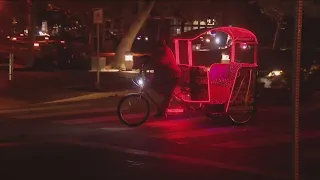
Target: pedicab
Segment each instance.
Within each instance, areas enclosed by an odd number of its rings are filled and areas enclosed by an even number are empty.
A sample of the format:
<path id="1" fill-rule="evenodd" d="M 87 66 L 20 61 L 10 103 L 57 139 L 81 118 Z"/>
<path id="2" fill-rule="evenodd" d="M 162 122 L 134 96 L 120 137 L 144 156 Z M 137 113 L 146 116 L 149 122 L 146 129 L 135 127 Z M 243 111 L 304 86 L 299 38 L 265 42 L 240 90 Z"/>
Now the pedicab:
<path id="1" fill-rule="evenodd" d="M 182 76 L 178 85 L 174 91 L 170 105 L 167 111 L 168 114 L 184 113 L 191 110 L 197 110 L 201 111 L 206 115 L 213 118 L 217 116 L 222 116 L 227 117 L 237 124 L 243 124 L 247 122 L 254 116 L 255 108 L 255 96 L 257 68 L 257 50 L 258 42 L 256 36 L 250 31 L 246 29 L 237 27 L 218 27 L 209 29 L 200 29 L 187 32 L 174 38 L 174 51 L 177 63 L 182 71 Z M 118 105 L 118 116 L 121 122 L 129 126 L 137 126 L 142 124 L 148 119 L 150 111 L 150 101 L 156 103 L 144 87 L 147 81 L 145 77 L 145 73 L 141 73 L 139 79 L 134 81 L 136 85 L 140 86 L 139 93 L 129 94 L 122 99 Z M 134 123 L 129 123 L 122 113 L 123 107 L 126 101 L 132 102 L 129 100 L 135 100 L 138 104 L 144 103 L 143 116 L 138 118 L 138 122 Z M 177 109 L 172 107 L 174 100 L 178 100 L 180 105 Z M 129 103 L 132 106 L 137 107 L 137 104 Z"/>

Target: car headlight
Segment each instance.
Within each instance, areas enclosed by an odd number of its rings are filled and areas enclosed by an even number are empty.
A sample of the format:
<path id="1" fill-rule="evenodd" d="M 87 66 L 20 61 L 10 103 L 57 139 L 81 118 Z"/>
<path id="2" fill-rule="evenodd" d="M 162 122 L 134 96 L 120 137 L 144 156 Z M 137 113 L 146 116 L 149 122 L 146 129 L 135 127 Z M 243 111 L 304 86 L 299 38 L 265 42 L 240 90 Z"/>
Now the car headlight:
<path id="1" fill-rule="evenodd" d="M 272 71 L 266 76 L 271 77 L 279 76 L 283 74 L 283 71 L 281 70 L 275 70 L 273 71 Z"/>

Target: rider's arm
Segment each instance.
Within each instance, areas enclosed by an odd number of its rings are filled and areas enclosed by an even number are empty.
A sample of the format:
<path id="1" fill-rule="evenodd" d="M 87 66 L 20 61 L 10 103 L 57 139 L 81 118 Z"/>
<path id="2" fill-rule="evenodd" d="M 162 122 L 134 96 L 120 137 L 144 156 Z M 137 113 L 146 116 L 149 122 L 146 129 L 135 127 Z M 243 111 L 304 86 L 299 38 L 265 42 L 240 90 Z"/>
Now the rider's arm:
<path id="1" fill-rule="evenodd" d="M 146 55 L 141 58 L 143 58 L 142 65 L 145 66 L 145 65 L 150 64 L 151 58 L 150 56 Z"/>

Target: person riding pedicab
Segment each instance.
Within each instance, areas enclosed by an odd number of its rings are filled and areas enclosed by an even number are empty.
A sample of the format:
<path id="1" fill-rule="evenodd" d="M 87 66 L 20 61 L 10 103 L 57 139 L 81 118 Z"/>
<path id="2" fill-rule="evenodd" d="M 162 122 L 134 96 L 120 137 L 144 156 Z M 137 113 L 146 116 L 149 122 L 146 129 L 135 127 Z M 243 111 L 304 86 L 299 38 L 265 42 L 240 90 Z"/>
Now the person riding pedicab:
<path id="1" fill-rule="evenodd" d="M 151 55 L 150 60 L 154 69 L 154 74 L 151 83 L 151 87 L 159 94 L 163 96 L 163 101 L 158 105 L 157 112 L 153 117 L 158 118 L 165 116 L 165 114 L 170 102 L 171 96 L 174 90 L 178 83 L 178 81 L 181 76 L 181 70 L 178 66 L 173 52 L 167 45 L 166 40 L 160 40 L 156 42 L 155 47 Z"/>

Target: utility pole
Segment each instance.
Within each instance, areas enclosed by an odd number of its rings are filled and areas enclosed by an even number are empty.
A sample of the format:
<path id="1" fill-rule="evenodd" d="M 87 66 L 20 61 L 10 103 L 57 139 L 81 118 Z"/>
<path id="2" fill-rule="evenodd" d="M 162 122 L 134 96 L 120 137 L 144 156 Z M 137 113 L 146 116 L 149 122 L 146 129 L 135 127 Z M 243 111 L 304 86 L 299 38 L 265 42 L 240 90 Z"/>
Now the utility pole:
<path id="1" fill-rule="evenodd" d="M 300 100 L 300 74 L 301 52 L 302 26 L 303 4 L 303 0 L 296 0 L 295 5 L 295 32 L 294 41 L 293 43 L 295 48 L 293 50 L 293 68 L 292 91 L 292 110 L 293 138 L 293 179 L 295 180 L 299 180 L 300 178 L 299 154 L 300 132 L 299 128 L 301 127 L 299 125 L 300 121 L 300 106 L 299 108 Z"/>
<path id="2" fill-rule="evenodd" d="M 28 13 L 27 18 L 27 24 L 28 36 L 29 44 L 27 60 L 26 66 L 31 68 L 34 62 L 33 49 L 34 49 L 35 31 L 35 23 L 34 2 L 33 2 L 30 0 L 26 0 L 28 10 L 27 13 Z"/>
<path id="3" fill-rule="evenodd" d="M 96 55 L 97 61 L 96 59 L 97 64 L 96 69 L 97 67 L 97 73 L 96 82 L 95 84 L 97 89 L 100 89 L 100 67 L 101 69 L 100 65 L 101 61 L 100 56 L 100 28 L 102 23 L 103 25 L 103 10 L 100 8 L 96 9 L 94 9 L 93 14 L 93 22 L 96 26 L 96 30 L 97 44 L 97 51 Z"/>

